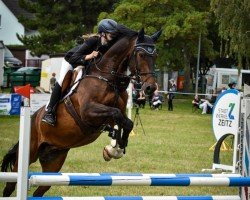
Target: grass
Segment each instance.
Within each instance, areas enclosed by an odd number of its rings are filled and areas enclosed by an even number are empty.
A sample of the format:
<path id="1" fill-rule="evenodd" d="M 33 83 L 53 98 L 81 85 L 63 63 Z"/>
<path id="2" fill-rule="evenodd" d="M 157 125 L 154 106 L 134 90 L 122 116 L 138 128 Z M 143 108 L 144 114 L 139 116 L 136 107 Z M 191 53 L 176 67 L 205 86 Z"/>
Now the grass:
<path id="1" fill-rule="evenodd" d="M 93 143 L 89 145 L 71 150 L 61 172 L 81 172 L 92 173 L 111 172 L 156 173 L 201 173 L 202 168 L 212 168 L 213 152 L 208 150 L 215 142 L 215 138 L 212 132 L 211 119 L 211 115 L 202 115 L 198 112 L 192 113 L 190 99 L 174 99 L 174 112 L 168 112 L 165 104 L 161 110 L 150 110 L 147 105 L 145 109 L 140 109 L 139 116 L 146 134 L 144 135 L 140 122 L 136 123 L 134 129 L 135 135 L 130 137 L 126 155 L 121 159 L 105 162 L 102 157 L 102 153 L 103 147 L 110 143 L 106 133 L 104 133 Z M 53 186 L 45 196 L 83 196 L 132 195 L 155 196 L 166 195 L 164 196 L 181 195 L 238 195 L 238 188 L 220 187 L 198 187 L 194 186 L 188 187 L 162 187 L 134 186 L 116 186 L 108 187 L 104 186 L 100 187 L 90 186 Z M 0 127 L 1 133 L 0 150 L 1 159 L 11 146 L 15 144 L 18 139 L 19 117 L 0 117 Z M 230 164 L 232 157 L 232 151 L 222 152 L 222 160 L 224 164 Z M 38 162 L 30 166 L 30 171 L 41 171 Z M 2 190 L 4 185 L 0 182 L 0 190 Z M 31 195 L 35 188 L 31 188 L 29 194 Z M 135 108 L 132 115 L 134 120 Z"/>

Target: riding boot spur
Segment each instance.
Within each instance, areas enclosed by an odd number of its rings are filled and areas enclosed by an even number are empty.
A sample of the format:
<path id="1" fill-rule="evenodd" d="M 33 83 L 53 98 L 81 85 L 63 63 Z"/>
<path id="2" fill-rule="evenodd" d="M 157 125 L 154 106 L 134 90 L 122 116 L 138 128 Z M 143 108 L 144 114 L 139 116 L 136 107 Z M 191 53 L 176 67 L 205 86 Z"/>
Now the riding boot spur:
<path id="1" fill-rule="evenodd" d="M 45 110 L 45 113 L 42 119 L 42 121 L 49 124 L 53 126 L 55 126 L 56 120 L 56 111 L 57 105 L 61 98 L 62 89 L 60 85 L 57 83 L 56 83 L 52 93 L 51 96 L 49 103 Z"/>

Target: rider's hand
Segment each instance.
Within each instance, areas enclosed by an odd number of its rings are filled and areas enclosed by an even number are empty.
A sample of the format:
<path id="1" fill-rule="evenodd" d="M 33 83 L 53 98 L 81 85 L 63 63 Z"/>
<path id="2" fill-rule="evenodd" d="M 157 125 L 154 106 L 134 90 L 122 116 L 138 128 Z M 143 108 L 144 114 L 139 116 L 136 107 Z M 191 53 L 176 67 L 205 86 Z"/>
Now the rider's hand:
<path id="1" fill-rule="evenodd" d="M 93 51 L 91 54 L 87 55 L 86 54 L 85 60 L 89 60 L 94 58 L 98 56 L 99 52 L 97 51 Z"/>

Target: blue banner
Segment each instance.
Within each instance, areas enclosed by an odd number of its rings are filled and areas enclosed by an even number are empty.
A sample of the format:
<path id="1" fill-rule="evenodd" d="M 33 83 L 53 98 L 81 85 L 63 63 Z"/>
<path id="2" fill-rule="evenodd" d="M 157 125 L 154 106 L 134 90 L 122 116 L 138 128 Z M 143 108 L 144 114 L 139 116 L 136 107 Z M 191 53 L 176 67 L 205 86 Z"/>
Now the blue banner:
<path id="1" fill-rule="evenodd" d="M 20 111 L 22 99 L 21 95 L 17 94 L 0 94 L 0 115 L 20 115 Z"/>

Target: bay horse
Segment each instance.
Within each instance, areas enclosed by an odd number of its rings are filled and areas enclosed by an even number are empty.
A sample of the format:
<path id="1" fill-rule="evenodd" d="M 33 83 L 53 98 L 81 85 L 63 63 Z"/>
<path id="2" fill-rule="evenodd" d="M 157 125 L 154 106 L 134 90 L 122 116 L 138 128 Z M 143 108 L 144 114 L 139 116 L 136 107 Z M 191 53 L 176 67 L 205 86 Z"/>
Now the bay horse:
<path id="1" fill-rule="evenodd" d="M 125 149 L 128 143 L 129 134 L 133 128 L 133 122 L 126 116 L 126 107 L 128 96 L 126 89 L 131 78 L 134 77 L 141 80 L 143 84 L 142 88 L 146 91 L 152 93 L 156 88 L 156 83 L 154 77 L 154 64 L 156 56 L 155 44 L 162 31 L 158 31 L 151 36 L 146 36 L 143 29 L 137 32 L 121 25 L 120 30 L 123 34 L 102 57 L 98 63 L 94 62 L 90 68 L 89 72 L 79 81 L 79 85 L 72 94 L 59 103 L 56 114 L 57 118 L 57 122 L 55 126 L 51 126 L 41 121 L 45 111 L 45 107 L 40 108 L 32 117 L 31 122 L 30 164 L 35 162 L 39 159 L 43 172 L 59 172 L 66 159 L 69 149 L 82 146 L 92 143 L 99 137 L 103 130 L 108 124 L 111 127 L 117 126 L 113 139 L 115 138 L 116 144 L 112 144 L 104 148 L 103 155 L 105 160 L 109 160 L 112 158 L 120 158 L 125 153 Z M 17 172 L 18 166 L 18 141 L 4 157 L 1 166 L 1 171 L 6 172 L 9 168 L 13 172 Z M 16 183 L 6 183 L 3 193 L 3 197 L 9 197 L 15 189 Z M 46 191 L 52 186 L 39 186 L 32 195 L 35 196 L 43 196 Z M 127 69 L 131 70 L 131 76 L 126 75 Z M 73 112 L 69 105 L 73 106 Z M 113 134 L 114 129 L 110 128 Z"/>

